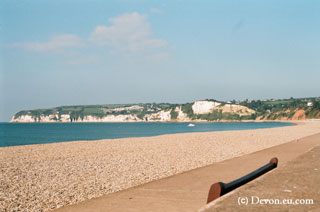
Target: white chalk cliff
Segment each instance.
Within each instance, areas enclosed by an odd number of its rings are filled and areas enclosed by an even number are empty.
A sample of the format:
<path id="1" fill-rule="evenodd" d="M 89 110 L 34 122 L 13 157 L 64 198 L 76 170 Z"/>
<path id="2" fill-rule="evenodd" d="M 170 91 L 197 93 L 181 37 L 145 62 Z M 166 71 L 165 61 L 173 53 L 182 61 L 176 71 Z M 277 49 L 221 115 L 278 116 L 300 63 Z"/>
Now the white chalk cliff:
<path id="1" fill-rule="evenodd" d="M 68 114 L 63 114 L 58 111 L 53 110 L 52 114 L 41 114 L 36 116 L 32 114 L 32 111 L 23 111 L 22 115 L 17 114 L 13 116 L 10 122 L 166 122 L 171 121 L 184 122 L 188 122 L 192 120 L 185 112 L 183 112 L 182 106 L 177 106 L 173 108 L 166 109 L 162 109 L 158 107 L 152 105 L 147 107 L 145 114 L 141 115 L 141 113 L 144 109 L 144 107 L 137 105 L 130 106 L 126 107 L 118 107 L 110 109 L 108 108 L 103 108 L 103 107 L 99 109 L 102 114 L 98 115 L 92 115 L 74 116 L 71 112 Z M 241 116 L 246 115 L 250 115 L 255 113 L 255 111 L 244 106 L 232 104 L 223 104 L 219 102 L 213 101 L 196 101 L 191 106 L 193 114 L 198 115 L 211 113 L 215 110 L 221 111 L 223 113 L 232 113 L 237 114 Z M 171 117 L 173 112 L 176 117 Z M 125 114 L 121 114 L 124 110 Z"/>

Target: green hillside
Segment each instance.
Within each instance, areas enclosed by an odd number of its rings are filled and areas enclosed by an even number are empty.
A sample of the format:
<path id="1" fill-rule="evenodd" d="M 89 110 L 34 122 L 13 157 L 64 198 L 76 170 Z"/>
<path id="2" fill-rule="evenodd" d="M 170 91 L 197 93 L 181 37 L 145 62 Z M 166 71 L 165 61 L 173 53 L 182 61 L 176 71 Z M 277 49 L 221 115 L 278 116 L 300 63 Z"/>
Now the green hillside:
<path id="1" fill-rule="evenodd" d="M 320 118 L 320 97 L 312 97 L 308 98 L 296 98 L 272 100 L 264 100 L 250 101 L 246 100 L 238 103 L 242 105 L 250 108 L 256 111 L 255 118 L 260 117 L 267 120 L 289 119 L 289 120 L 293 118 L 297 111 L 304 112 L 305 114 L 305 118 L 309 119 L 314 118 Z"/>
<path id="2" fill-rule="evenodd" d="M 218 107 L 209 113 L 201 114 L 195 114 L 192 108 L 193 103 L 178 104 L 162 103 L 129 104 L 92 105 L 85 105 L 63 106 L 53 108 L 45 109 L 24 110 L 19 112 L 14 115 L 14 120 L 24 115 L 32 116 L 36 120 L 40 120 L 40 116 L 47 116 L 52 115 L 54 120 L 59 121 L 64 114 L 70 116 L 70 121 L 82 120 L 87 116 L 91 116 L 101 118 L 110 115 L 118 116 L 121 115 L 133 115 L 140 120 L 146 121 L 146 116 L 158 113 L 162 111 L 169 111 L 172 122 L 176 120 L 178 116 L 177 108 L 180 108 L 183 113 L 187 115 L 187 118 L 194 120 L 221 121 L 220 120 L 286 120 L 294 119 L 292 120 L 303 119 L 320 118 L 320 97 L 312 97 L 310 98 L 300 98 L 260 100 L 230 101 L 226 102 L 214 100 L 205 100 L 208 101 L 219 102 L 221 107 L 227 104 L 238 105 L 254 110 L 254 112 L 249 115 L 245 115 L 237 113 L 228 112 L 224 112 Z M 156 121 L 158 118 L 154 118 Z"/>

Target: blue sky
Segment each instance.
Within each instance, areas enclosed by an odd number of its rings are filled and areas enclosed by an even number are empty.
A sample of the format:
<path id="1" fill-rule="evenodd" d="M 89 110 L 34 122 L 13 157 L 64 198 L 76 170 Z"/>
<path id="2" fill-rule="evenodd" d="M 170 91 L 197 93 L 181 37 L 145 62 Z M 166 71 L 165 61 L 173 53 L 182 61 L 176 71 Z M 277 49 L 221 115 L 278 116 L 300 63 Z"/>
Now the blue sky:
<path id="1" fill-rule="evenodd" d="M 8 121 L 14 113 L 20 110 L 80 104 L 98 104 L 160 102 L 183 103 L 201 99 L 212 98 L 221 100 L 279 98 L 319 96 L 320 84 L 320 1 L 288 1 L 247 1 L 241 0 L 227 1 L 165 1 L 135 0 L 83 1 L 77 0 L 35 1 L 11 1 L 5 0 L 0 2 L 0 121 Z"/>

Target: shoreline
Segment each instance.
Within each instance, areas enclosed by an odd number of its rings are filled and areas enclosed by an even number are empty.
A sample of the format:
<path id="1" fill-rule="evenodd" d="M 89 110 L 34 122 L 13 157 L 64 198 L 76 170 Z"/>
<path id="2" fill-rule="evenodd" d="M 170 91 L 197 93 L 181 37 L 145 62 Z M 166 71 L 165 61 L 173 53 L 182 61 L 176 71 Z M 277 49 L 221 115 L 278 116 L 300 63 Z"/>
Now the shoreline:
<path id="1" fill-rule="evenodd" d="M 0 149 L 3 148 L 22 146 L 37 145 L 41 145 L 57 143 L 62 143 L 79 142 L 84 141 L 84 142 L 108 140 L 120 139 L 145 138 L 149 138 L 167 135 L 187 134 L 192 133 L 204 133 L 217 132 L 221 131 L 224 132 L 228 131 L 247 130 L 268 129 L 284 127 L 289 127 L 287 126 L 275 126 L 273 127 L 260 128 L 250 129 L 240 129 L 224 130 L 204 131 L 198 131 L 170 133 L 158 135 L 142 136 L 133 137 L 113 138 L 91 139 L 93 140 L 80 140 L 60 141 L 56 141 L 48 143 L 23 144 L 23 145 L 2 146 L 0 146 Z M 286 121 L 257 121 L 253 122 L 242 122 L 243 123 L 273 123 L 277 122 L 282 123 L 286 123 L 293 124 L 290 126 L 294 126 L 299 124 L 303 124 L 302 121 L 290 121 L 292 122 Z M 26 123 L 29 124 L 55 124 L 51 122 L 45 122 L 47 123 L 41 122 L 37 122 L 35 123 Z M 158 123 L 198 123 L 196 122 L 155 122 Z M 241 123 L 241 122 L 210 122 L 212 123 Z M 135 122 L 112 122 L 114 123 L 124 123 L 128 124 L 133 123 L 137 123 Z M 76 122 L 76 124 L 86 124 L 88 123 Z M 25 124 L 23 123 L 10 123 L 9 121 L 9 124 Z M 211 123 L 209 122 L 198 122 L 201 123 L 206 124 Z M 87 122 L 90 123 L 102 123 L 100 122 Z M 57 122 L 60 124 L 65 124 L 62 122 Z M 144 122 L 147 123 L 156 123 L 154 122 Z M 66 122 L 67 125 L 71 122 Z"/>
<path id="2" fill-rule="evenodd" d="M 292 126 L 247 130 L 221 131 L 172 134 L 149 137 L 143 137 L 70 142 L 17 146 L 6 148 L 0 148 L 0 177 L 1 181 L 0 186 L 0 208 L 8 208 L 12 210 L 21 210 L 21 206 L 30 210 L 50 210 L 64 206 L 78 203 L 90 199 L 170 176 L 232 158 L 244 155 L 315 134 L 320 132 L 320 122 L 304 121 Z"/>
<path id="3" fill-rule="evenodd" d="M 6 122 L 0 122 L 1 123 L 13 124 L 28 123 L 39 123 L 37 124 L 46 123 L 234 123 L 232 122 L 237 123 L 245 122 L 243 123 L 252 122 L 258 123 L 263 122 L 293 122 L 316 121 L 320 121 L 320 119 L 306 119 L 302 120 L 219 120 L 215 121 L 201 120 L 178 121 L 128 121 L 100 122 L 68 122 L 57 121 L 53 122 L 21 122 L 23 121 L 18 122 L 14 122 L 10 121 Z"/>

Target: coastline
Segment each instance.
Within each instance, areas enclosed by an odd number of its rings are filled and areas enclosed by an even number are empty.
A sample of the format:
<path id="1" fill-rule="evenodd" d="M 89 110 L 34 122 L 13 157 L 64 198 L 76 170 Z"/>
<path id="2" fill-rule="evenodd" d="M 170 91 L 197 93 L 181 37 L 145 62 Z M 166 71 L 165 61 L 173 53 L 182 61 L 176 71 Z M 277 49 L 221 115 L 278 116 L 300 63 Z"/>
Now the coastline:
<path id="1" fill-rule="evenodd" d="M 0 129 L 3 126 L 6 132 L 6 126 L 11 126 L 8 130 L 8 135 L 14 135 L 12 136 L 6 136 L 0 135 L 0 148 L 12 146 L 20 146 L 41 144 L 67 142 L 88 141 L 93 141 L 109 139 L 132 138 L 147 137 L 151 137 L 163 135 L 169 135 L 190 133 L 197 132 L 207 132 L 222 131 L 241 130 L 260 129 L 280 127 L 295 125 L 295 122 L 275 122 L 262 121 L 254 122 L 188 122 L 184 123 L 176 122 L 155 122 L 135 123 L 129 122 L 105 123 L 8 123 L 0 124 Z M 28 133 L 31 129 L 34 133 L 34 136 L 28 137 Z M 19 134 L 20 138 L 15 137 L 14 134 Z M 107 132 L 117 132 L 113 135 Z M 42 134 L 47 135 L 46 140 Z M 65 129 L 71 129 L 66 133 Z M 194 127 L 189 127 L 190 124 L 192 126 L 197 125 Z M 41 131 L 45 128 L 48 130 Z M 21 124 L 23 128 L 19 128 Z M 121 128 L 121 131 L 117 130 Z M 26 129 L 21 131 L 20 129 Z M 22 139 L 26 135 L 26 138 Z M 54 134 L 50 132 L 55 132 Z"/>
<path id="2" fill-rule="evenodd" d="M 0 209 L 18 210 L 22 207 L 32 210 L 49 210 L 76 203 L 93 198 L 173 175 L 235 157 L 247 154 L 294 140 L 320 132 L 320 121 L 307 121 L 297 122 L 297 125 L 286 127 L 250 130 L 221 131 L 209 132 L 172 134 L 149 137 L 110 139 L 94 141 L 81 141 L 8 147 L 0 148 L 0 165 L 1 169 L 0 176 L 1 181 L 0 198 Z"/>
<path id="3" fill-rule="evenodd" d="M 294 120 L 248 120 L 215 120 L 217 121 L 201 120 L 197 119 L 198 120 L 173 121 L 175 120 L 165 121 L 154 120 L 152 121 L 119 121 L 99 122 L 88 122 L 84 121 L 80 122 L 72 122 L 68 121 L 64 122 L 62 121 L 48 122 L 43 121 L 39 122 L 21 122 L 23 121 L 16 122 L 12 121 L 4 122 L 0 122 L 1 123 L 19 124 L 20 123 L 228 123 L 251 122 L 255 122 L 259 123 L 264 122 L 288 122 L 290 123 L 308 121 L 320 121 L 320 119 L 314 119 Z"/>

